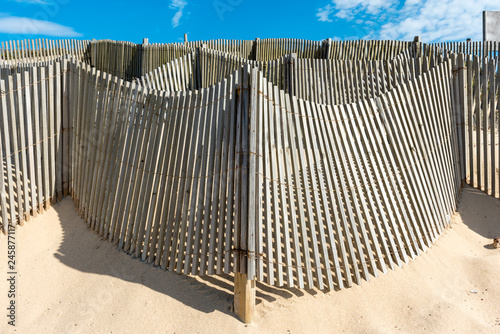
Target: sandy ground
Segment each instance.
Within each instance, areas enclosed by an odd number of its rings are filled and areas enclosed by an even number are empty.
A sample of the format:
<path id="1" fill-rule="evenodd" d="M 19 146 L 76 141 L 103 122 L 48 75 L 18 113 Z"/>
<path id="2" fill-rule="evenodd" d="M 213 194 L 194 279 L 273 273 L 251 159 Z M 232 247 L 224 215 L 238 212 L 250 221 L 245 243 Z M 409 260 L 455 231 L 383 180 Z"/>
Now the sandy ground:
<path id="1" fill-rule="evenodd" d="M 281 289 L 258 284 L 255 323 L 245 326 L 231 313 L 232 295 L 232 277 L 193 278 L 163 271 L 133 258 L 98 238 L 77 215 L 69 198 L 17 230 L 16 234 L 18 250 L 17 327 L 7 326 L 7 280 L 6 236 L 0 236 L 0 267 L 2 274 L 0 285 L 1 333 L 270 333 L 500 333 L 500 250 L 492 247 L 492 238 L 500 235 L 500 201 L 471 188 L 465 188 L 451 226 L 428 252 L 402 268 L 347 290 L 326 292 L 311 290 Z"/>

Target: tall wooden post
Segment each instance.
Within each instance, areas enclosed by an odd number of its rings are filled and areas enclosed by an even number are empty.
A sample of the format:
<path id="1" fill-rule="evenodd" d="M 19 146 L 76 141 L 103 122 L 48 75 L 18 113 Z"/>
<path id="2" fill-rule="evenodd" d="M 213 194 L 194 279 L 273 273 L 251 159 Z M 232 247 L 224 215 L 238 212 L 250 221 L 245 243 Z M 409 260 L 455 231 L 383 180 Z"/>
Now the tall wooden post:
<path id="1" fill-rule="evenodd" d="M 248 279 L 248 275 L 237 272 L 236 271 L 234 281 L 234 309 L 235 313 L 243 322 L 247 324 L 252 322 L 254 313 L 255 303 L 255 279 Z"/>
<path id="2" fill-rule="evenodd" d="M 458 72 L 458 61 L 457 56 L 461 56 L 453 53 L 449 61 L 451 61 L 452 71 L 451 91 L 452 93 L 452 110 L 456 128 L 452 130 L 452 134 L 455 138 L 457 145 L 455 148 L 455 152 L 457 157 L 455 170 L 456 176 L 456 181 L 457 187 L 461 188 L 462 184 L 462 171 L 464 166 L 461 165 L 463 164 L 462 147 L 464 141 L 462 137 L 463 132 L 462 131 L 463 119 L 462 115 L 463 109 L 463 101 L 460 101 L 460 91 L 464 88 L 460 87 Z"/>
<path id="3" fill-rule="evenodd" d="M 259 48 L 260 42 L 260 38 L 255 38 L 253 45 L 253 56 L 254 60 L 259 61 L 260 59 Z"/>
<path id="4" fill-rule="evenodd" d="M 140 62 L 140 73 L 138 73 L 138 77 L 140 77 L 146 73 L 147 71 L 146 65 L 148 58 L 147 60 L 147 55 L 145 55 L 145 46 L 149 45 L 149 43 L 148 38 L 144 38 L 143 41 L 142 45 L 138 45 L 140 46 L 139 51 L 140 49 L 140 58 L 139 56 Z"/>
<path id="5" fill-rule="evenodd" d="M 248 80 L 250 70 L 250 66 L 245 66 L 243 70 L 243 78 L 242 76 L 243 87 L 239 91 L 237 104 L 239 113 L 241 111 L 241 149 L 242 153 L 241 178 L 241 188 L 240 204 L 240 224 L 239 228 L 235 229 L 237 239 L 235 244 L 238 251 L 235 255 L 237 258 L 235 269 L 234 290 L 234 308 L 237 315 L 243 322 L 248 323 L 252 322 L 255 305 L 255 203 L 255 190 L 256 185 L 253 180 L 255 177 L 255 157 L 251 156 L 250 151 L 255 151 L 255 138 L 252 128 L 255 124 L 257 94 L 256 87 L 257 70 L 253 68 L 250 86 L 249 89 Z M 250 88 L 251 94 L 250 99 L 248 93 Z"/>
<path id="6" fill-rule="evenodd" d="M 62 63 L 63 67 L 62 84 L 62 148 L 63 157 L 62 176 L 62 196 L 66 197 L 69 193 L 69 184 L 70 176 L 69 178 L 70 168 L 70 139 L 69 106 L 68 101 L 69 91 L 69 75 L 68 60 L 64 59 Z"/>
<path id="7" fill-rule="evenodd" d="M 459 136 L 460 150 L 461 175 L 462 181 L 461 186 L 464 186 L 466 177 L 466 142 L 467 136 L 465 126 L 467 111 L 467 80 L 466 63 L 463 54 L 458 54 L 457 71 L 458 88 L 459 90 L 458 94 L 459 104 L 459 123 L 457 124 Z"/>
<path id="8" fill-rule="evenodd" d="M 330 59 L 330 56 L 332 48 L 332 40 L 331 38 L 327 38 L 329 39 L 325 40 L 323 46 L 324 44 L 323 57 L 325 59 Z"/>
<path id="9" fill-rule="evenodd" d="M 185 32 L 184 37 L 184 43 L 187 44 L 188 40 L 187 34 Z"/>
<path id="10" fill-rule="evenodd" d="M 287 63 L 287 74 L 286 83 L 287 93 L 291 95 L 295 95 L 296 91 L 295 84 L 294 86 L 295 80 L 295 65 L 297 61 L 297 55 L 296 53 L 292 53 L 291 55 L 290 53 Z"/>
<path id="11" fill-rule="evenodd" d="M 421 37 L 419 36 L 415 36 L 414 39 L 413 43 L 414 49 L 414 56 L 416 57 L 420 57 L 421 55 Z M 419 72 L 418 74 L 420 74 Z"/>

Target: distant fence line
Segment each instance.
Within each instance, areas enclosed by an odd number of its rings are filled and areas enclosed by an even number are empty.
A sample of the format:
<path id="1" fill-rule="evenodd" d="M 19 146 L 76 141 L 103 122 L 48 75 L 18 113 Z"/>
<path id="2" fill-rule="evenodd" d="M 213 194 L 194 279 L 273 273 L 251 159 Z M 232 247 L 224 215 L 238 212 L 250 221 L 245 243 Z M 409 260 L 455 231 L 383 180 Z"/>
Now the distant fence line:
<path id="1" fill-rule="evenodd" d="M 208 49 L 203 49 L 165 64 L 141 77 L 140 82 L 144 87 L 171 92 L 176 91 L 192 90 L 208 87 L 226 78 L 233 72 L 244 64 L 249 64 L 263 72 L 263 76 L 275 85 L 286 92 L 308 101 L 331 105 L 356 102 L 362 99 L 378 96 L 396 86 L 413 79 L 430 68 L 448 59 L 448 55 L 439 54 L 431 59 L 425 55 L 416 58 L 410 57 L 399 57 L 389 61 L 367 61 L 311 59 L 299 59 L 296 54 L 287 55 L 271 61 L 255 61 L 243 59 L 229 54 Z"/>
<path id="2" fill-rule="evenodd" d="M 256 51 L 256 42 L 251 40 L 238 40 L 216 39 L 218 40 L 195 41 L 184 43 L 182 44 L 193 49 L 200 48 L 204 48 L 229 54 L 234 56 L 240 58 L 251 60 L 257 60 Z"/>
<path id="3" fill-rule="evenodd" d="M 4 65 L 12 66 L 22 62 L 29 62 L 46 61 L 56 56 L 71 55 L 89 63 L 100 70 L 113 74 L 128 80 L 140 77 L 164 64 L 179 58 L 199 48 L 205 48 L 230 54 L 244 59 L 262 61 L 270 61 L 288 54 L 295 53 L 299 58 L 322 59 L 342 59 L 389 60 L 401 53 L 410 52 L 411 42 L 389 41 L 334 41 L 330 39 L 323 41 L 314 41 L 294 39 L 257 39 L 253 41 L 229 40 L 213 40 L 182 43 L 154 44 L 138 44 L 127 42 L 106 40 L 92 41 L 68 40 L 41 40 L 10 41 L 3 44 L 0 54 L 0 61 L 4 59 Z"/>
<path id="4" fill-rule="evenodd" d="M 499 55 L 500 48 L 500 44 L 495 41 L 487 41 L 483 42 L 477 41 L 470 41 L 466 42 L 451 42 L 431 43 L 428 45 L 439 48 L 448 52 L 465 54 L 466 55 L 477 56 L 481 58 L 487 57 L 488 58 L 494 58 L 498 59 Z"/>
<path id="5" fill-rule="evenodd" d="M 60 40 L 36 39 L 33 40 L 9 41 L 1 43 L 0 58 L 0 68 L 5 67 L 16 66 L 19 64 L 34 64 L 56 60 L 64 56 L 72 56 L 87 62 L 90 58 L 88 52 L 89 40 L 76 40 L 74 39 Z"/>
<path id="6" fill-rule="evenodd" d="M 408 58 L 425 55 L 429 58 L 442 54 L 453 53 L 463 53 L 481 57 L 486 56 L 492 58 L 498 58 L 498 44 L 494 42 L 470 42 L 432 43 L 428 44 L 402 41 L 333 41 L 329 39 L 321 41 L 315 41 L 295 39 L 275 39 L 235 40 L 213 40 L 182 43 L 152 44 L 139 44 L 108 40 L 91 41 L 87 40 L 55 40 L 39 39 L 3 42 L 0 54 L 0 66 L 14 66 L 19 63 L 47 61 L 65 55 L 70 55 L 87 62 L 102 71 L 116 75 L 128 81 L 142 76 L 165 64 L 202 48 L 223 52 L 243 59 L 261 61 L 271 61 L 290 54 L 296 54 L 298 59 L 365 60 L 374 60 L 387 61 L 397 57 Z"/>

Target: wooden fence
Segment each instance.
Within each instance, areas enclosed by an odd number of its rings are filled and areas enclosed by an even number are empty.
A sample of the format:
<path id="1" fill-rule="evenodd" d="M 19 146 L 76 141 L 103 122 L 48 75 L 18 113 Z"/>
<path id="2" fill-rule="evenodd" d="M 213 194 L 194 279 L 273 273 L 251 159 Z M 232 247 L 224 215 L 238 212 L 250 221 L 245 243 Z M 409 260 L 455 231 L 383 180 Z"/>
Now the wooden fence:
<path id="1" fill-rule="evenodd" d="M 2 168 L 0 205 L 2 228 L 5 233 L 9 223 L 14 225 L 29 220 L 31 215 L 35 216 L 50 206 L 51 202 L 58 200 L 68 193 L 69 179 L 69 170 L 65 158 L 69 153 L 62 148 L 68 144 L 67 126 L 63 127 L 67 122 L 67 70 L 65 62 L 55 62 L 49 65 L 20 68 L 12 74 L 4 75 L 0 78 L 0 141 Z"/>
<path id="2" fill-rule="evenodd" d="M 186 89 L 190 89 L 194 90 L 208 87 L 216 84 L 227 78 L 238 69 L 245 65 L 256 67 L 263 71 L 265 76 L 281 88 L 285 88 L 288 76 L 286 72 L 288 70 L 287 65 L 289 57 L 282 57 L 278 59 L 270 61 L 255 61 L 242 58 L 226 53 L 205 48 L 201 48 L 192 53 L 163 65 L 162 67 L 145 74 L 140 81 L 143 86 L 150 88 L 169 91 L 180 91 Z"/>
<path id="3" fill-rule="evenodd" d="M 457 74 L 460 79 L 459 85 L 464 88 L 459 101 L 464 107 L 463 120 L 463 131 L 465 167 L 465 174 L 468 183 L 494 197 L 500 198 L 500 131 L 499 112 L 500 82 L 498 61 L 494 59 L 459 55 L 457 63 Z"/>
<path id="4" fill-rule="evenodd" d="M 287 90 L 290 94 L 308 101 L 331 105 L 346 104 L 355 102 L 365 99 L 377 97 L 393 88 L 409 82 L 438 64 L 445 60 L 440 56 L 435 59 L 430 59 L 425 56 L 414 58 L 398 58 L 388 61 L 380 61 L 376 60 L 366 61 L 309 59 L 299 59 L 292 55 L 288 63 L 288 79 Z"/>
<path id="5" fill-rule="evenodd" d="M 216 39 L 218 40 L 197 41 L 189 42 L 185 43 L 185 45 L 194 49 L 197 48 L 205 48 L 216 51 L 232 55 L 239 58 L 256 60 L 255 47 L 255 42 L 250 40 L 238 40 Z"/>
<path id="6" fill-rule="evenodd" d="M 414 46 L 414 42 L 384 40 L 380 41 L 376 40 L 336 41 L 327 40 L 325 46 L 326 53 L 324 57 L 325 59 L 338 60 L 364 60 L 368 61 L 373 60 L 391 60 L 399 56 L 413 56 Z"/>
<path id="7" fill-rule="evenodd" d="M 139 84 L 146 88 L 169 92 L 185 91 L 196 90 L 202 86 L 198 83 L 202 80 L 200 75 L 196 75 L 194 70 L 197 64 L 194 52 L 165 64 L 141 77 Z M 225 79 L 228 76 L 224 76 Z"/>
<path id="8" fill-rule="evenodd" d="M 410 83 L 401 85 L 377 98 L 338 106 L 321 105 L 289 96 L 264 79 L 261 73 L 254 71 L 252 78 L 258 77 L 258 85 L 252 86 L 251 98 L 250 143 L 250 188 L 248 246 L 249 255 L 248 275 L 272 285 L 295 287 L 340 288 L 361 282 L 404 263 L 426 250 L 448 224 L 455 209 L 461 182 L 455 121 L 452 100 L 452 70 L 449 61 L 422 75 Z"/>
<path id="9" fill-rule="evenodd" d="M 41 62 L 47 62 L 52 60 L 56 60 L 64 56 L 72 56 L 84 61 L 89 61 L 90 57 L 88 50 L 90 41 L 86 40 L 58 40 L 39 39 L 33 40 L 10 41 L 1 43 L 0 58 L 0 68 L 5 67 L 17 66 L 20 64 L 37 64 Z"/>
<path id="10" fill-rule="evenodd" d="M 263 76 L 279 88 L 290 94 L 309 101 L 331 105 L 355 102 L 367 98 L 378 96 L 396 86 L 414 79 L 415 77 L 447 59 L 441 53 L 431 58 L 426 55 L 419 57 L 398 58 L 388 61 L 361 61 L 345 60 L 301 59 L 295 54 L 287 55 L 271 61 L 256 61 L 248 60 L 220 52 L 204 48 L 167 64 L 144 75 L 140 81 L 143 86 L 154 89 L 169 91 L 179 91 L 192 90 L 208 87 L 228 77 L 231 73 L 246 63 L 263 71 Z"/>
<path id="11" fill-rule="evenodd" d="M 499 43 L 495 41 L 488 41 L 484 42 L 476 41 L 469 41 L 467 42 L 451 42 L 431 43 L 427 45 L 430 47 L 438 48 L 441 50 L 453 53 L 475 56 L 482 58 L 494 58 L 498 59 L 499 55 L 500 47 Z M 421 46 L 425 48 L 425 45 Z"/>
<path id="12" fill-rule="evenodd" d="M 121 249 L 165 269 L 196 275 L 234 273 L 239 291 L 249 292 L 254 279 L 273 285 L 305 288 L 338 289 L 367 280 L 407 262 L 428 248 L 449 223 L 464 180 L 494 196 L 499 197 L 500 142 L 498 65 L 495 59 L 452 53 L 435 46 L 423 48 L 411 43 L 371 43 L 360 41 L 356 43 L 339 43 L 335 49 L 310 42 L 310 50 L 320 46 L 323 54 L 341 50 L 334 59 L 302 59 L 290 54 L 273 60 L 250 60 L 208 48 L 177 45 L 168 49 L 158 45 L 146 46 L 152 69 L 139 80 L 124 80 L 144 71 L 144 57 L 139 63 L 133 55 L 141 48 L 127 43 L 93 42 L 90 51 L 77 56 L 61 51 L 59 58 L 40 58 L 22 63 L 23 52 L 18 52 L 0 72 L 0 141 L 3 176 L 0 180 L 0 223 L 5 232 L 9 224 L 20 224 L 69 192 L 87 225 Z M 285 52 L 293 50 L 293 40 L 283 40 Z M 223 47 L 244 49 L 245 43 L 230 43 Z M 356 62 L 342 57 L 367 58 Z M 377 60 L 379 53 L 393 58 Z"/>
<path id="13" fill-rule="evenodd" d="M 414 54 L 413 42 L 387 41 L 334 41 L 330 39 L 323 41 L 315 41 L 292 39 L 257 39 L 253 41 L 216 40 L 181 43 L 159 44 L 150 44 L 144 45 L 104 40 L 91 43 L 91 49 L 92 59 L 91 64 L 100 70 L 119 76 L 130 81 L 134 77 L 138 78 L 162 66 L 197 50 L 197 54 L 203 49 L 216 51 L 212 54 L 220 56 L 225 54 L 239 60 L 253 60 L 263 62 L 273 61 L 292 53 L 297 54 L 298 58 L 314 59 L 365 60 L 389 60 L 399 56 L 409 57 Z M 213 67 L 211 71 L 216 71 L 220 68 Z M 210 56 L 206 52 L 204 56 Z"/>
<path id="14" fill-rule="evenodd" d="M 166 44 L 149 44 L 145 45 L 126 42 L 106 40 L 90 42 L 90 64 L 101 71 L 117 76 L 125 80 L 130 81 L 135 78 L 140 78 L 143 74 L 184 56 L 194 51 L 194 49 L 178 43 Z"/>
<path id="15" fill-rule="evenodd" d="M 237 226 L 242 215 L 238 200 L 247 188 L 242 187 L 241 165 L 243 119 L 248 119 L 248 78 L 242 68 L 229 78 L 211 87 L 194 92 L 165 93 L 147 89 L 95 70 L 87 65 L 73 63 L 71 67 L 71 106 L 74 111 L 73 173 L 72 192 L 77 208 L 89 226 L 106 239 L 116 243 L 120 248 L 157 265 L 180 273 L 200 275 L 231 272 L 233 267 L 234 240 L 238 231 Z"/>
<path id="16" fill-rule="evenodd" d="M 419 250 L 424 250 L 437 235 L 454 206 L 461 180 L 451 90 L 451 64 L 446 62 L 414 80 L 376 98 L 338 106 L 321 105 L 291 96 L 270 83 L 257 68 L 249 81 L 249 66 L 242 67 L 226 80 L 200 91 L 168 93 L 148 89 L 96 70 L 88 65 L 74 61 L 70 67 L 68 117 L 72 131 L 70 190 L 79 211 L 89 226 L 127 251 L 169 269 L 185 273 L 208 274 L 232 271 L 232 263 L 243 273 L 257 269 L 257 276 L 271 284 L 297 286 L 333 287 L 333 280 L 341 288 L 338 263 L 359 282 L 358 260 L 363 278 L 368 279 L 365 260 L 378 258 L 378 262 L 370 262 L 371 273 L 406 259 Z M 62 97 L 53 78 L 62 78 L 61 64 L 38 69 L 49 85 L 30 79 L 30 72 L 24 72 L 24 77 L 36 83 L 32 87 L 10 77 L 2 98 L 2 113 L 10 111 L 18 126 L 8 126 L 8 117 L 3 117 L 4 158 L 6 169 L 9 191 L 1 213 L 5 222 L 8 202 L 12 218 L 23 215 L 62 192 Z M 353 257 L 348 228 L 356 235 L 356 246 L 366 250 L 366 259 Z M 26 112 L 13 107 L 26 105 L 12 100 L 15 94 L 31 103 Z M 374 254 L 367 242 L 384 239 L 392 246 L 374 245 Z M 340 235 L 345 235 L 347 253 L 342 253 Z M 14 213 L 14 182 L 17 190 L 18 211 Z M 256 265 L 247 259 L 252 252 L 259 254 Z M 253 219 L 254 233 L 244 223 Z M 234 250 L 249 252 L 233 258 Z M 42 120 L 37 120 L 36 107 L 41 109 Z M 10 139 L 18 137 L 21 141 L 10 146 Z M 349 274 L 345 274 L 343 283 L 350 284 Z M 43 171 L 43 176 L 35 178 L 35 170 Z M 399 137 L 403 129 L 411 138 Z M 374 196 L 365 199 L 362 189 Z M 291 275 L 302 263 L 305 267 Z M 252 97 L 247 96 L 250 82 Z M 414 111 L 403 108 L 404 103 Z M 18 135 L 9 131 L 23 131 Z"/>
<path id="17" fill-rule="evenodd" d="M 70 102 L 76 116 L 73 121 L 74 133 L 72 194 L 79 211 L 90 227 L 135 256 L 180 273 L 201 275 L 237 271 L 274 285 L 326 288 L 342 288 L 398 266 L 426 250 L 449 223 L 461 186 L 459 151 L 453 101 L 452 68 L 450 60 L 376 98 L 338 106 L 321 105 L 291 96 L 265 79 L 262 72 L 255 68 L 249 81 L 250 67 L 244 66 L 221 83 L 195 92 L 162 93 L 137 86 L 78 63 L 72 63 Z"/>

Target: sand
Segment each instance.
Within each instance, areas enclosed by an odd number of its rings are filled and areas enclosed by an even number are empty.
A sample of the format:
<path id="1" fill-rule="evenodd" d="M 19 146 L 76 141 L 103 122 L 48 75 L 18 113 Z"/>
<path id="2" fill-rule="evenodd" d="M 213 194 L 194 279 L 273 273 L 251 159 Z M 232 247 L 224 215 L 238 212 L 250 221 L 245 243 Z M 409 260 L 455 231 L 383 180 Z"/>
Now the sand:
<path id="1" fill-rule="evenodd" d="M 15 327 L 7 326 L 7 282 L 3 275 L 0 283 L 1 333 L 356 333 L 500 333 L 500 249 L 492 248 L 492 238 L 500 236 L 500 202 L 468 186 L 463 193 L 450 229 L 446 230 L 434 246 L 409 264 L 353 288 L 340 291 L 328 291 L 285 289 L 258 284 L 255 320 L 251 325 L 244 325 L 231 313 L 232 295 L 232 280 L 230 276 L 201 278 L 187 277 L 164 271 L 135 259 L 98 238 L 77 215 L 71 199 L 67 198 L 37 218 L 28 222 L 16 232 L 18 255 L 17 318 Z M 1 272 L 6 273 L 6 236 L 0 238 Z"/>

